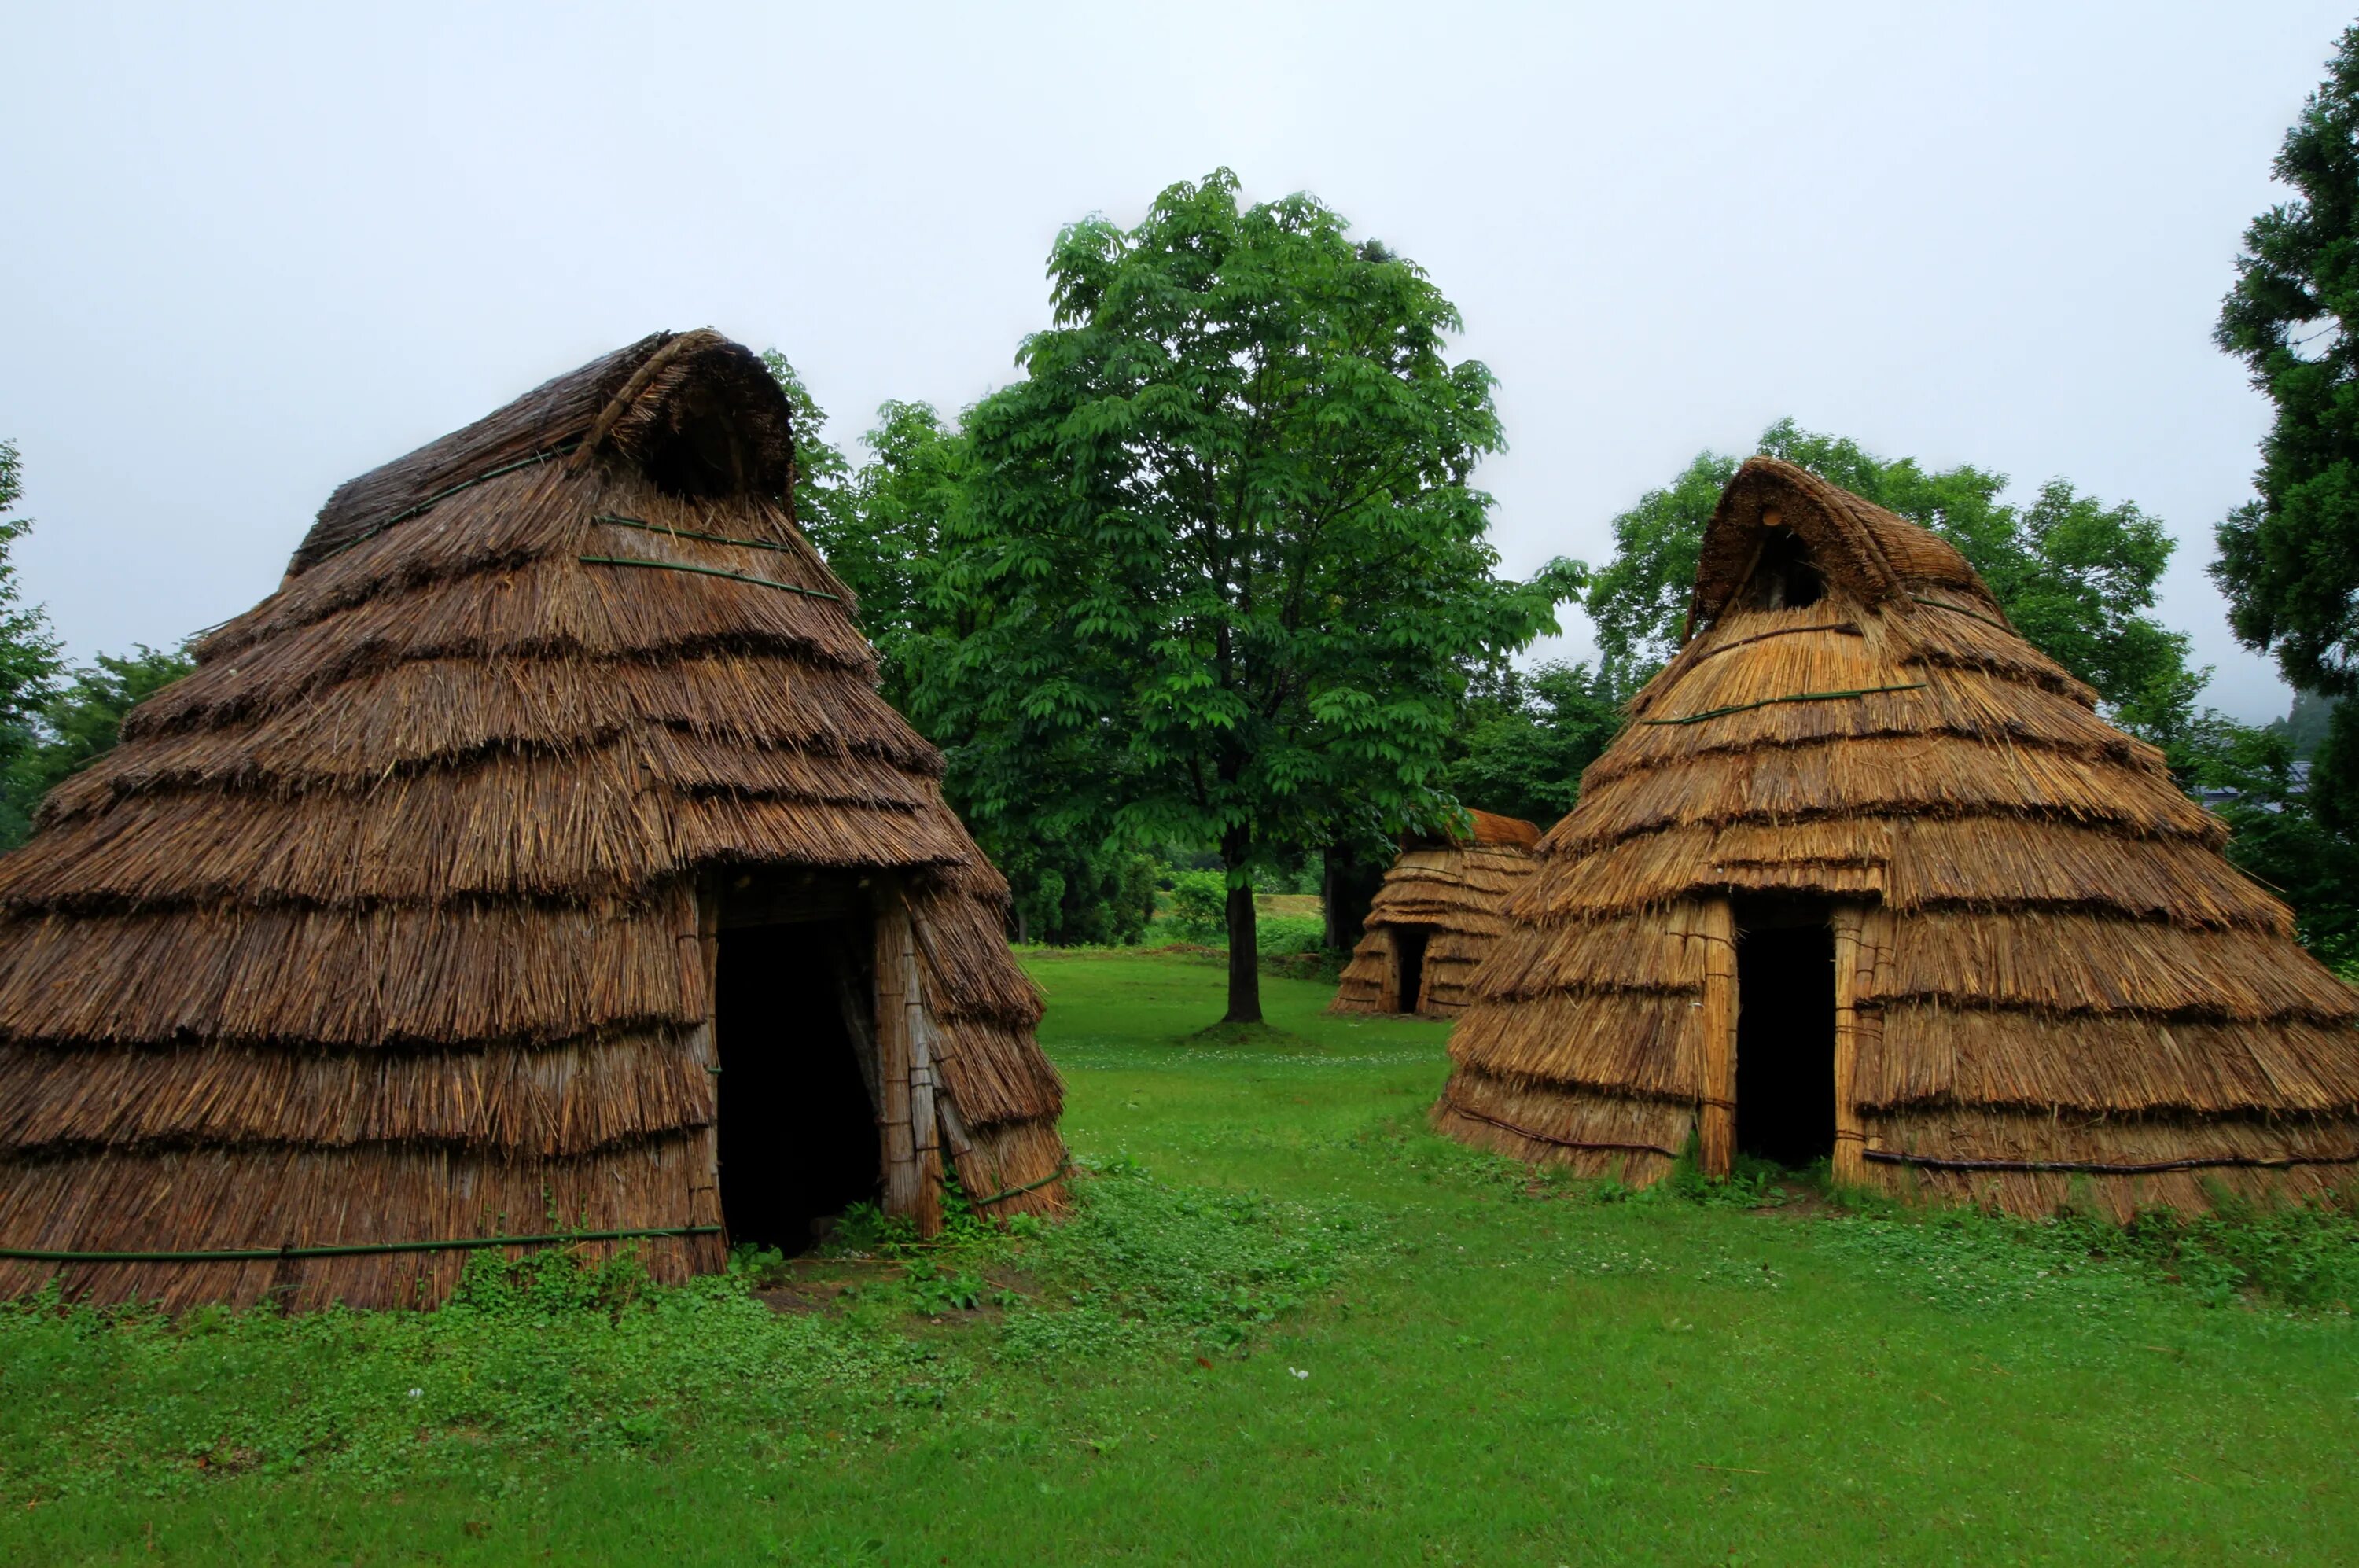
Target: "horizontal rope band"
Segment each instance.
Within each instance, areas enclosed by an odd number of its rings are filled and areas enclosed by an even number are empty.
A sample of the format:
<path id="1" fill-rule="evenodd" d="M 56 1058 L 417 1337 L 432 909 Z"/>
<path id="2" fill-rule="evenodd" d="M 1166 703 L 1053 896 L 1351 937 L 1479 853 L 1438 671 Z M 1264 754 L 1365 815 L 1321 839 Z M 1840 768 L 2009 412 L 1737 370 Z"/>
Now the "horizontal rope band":
<path id="1" fill-rule="evenodd" d="M 2015 629 L 2003 621 L 1966 607 L 1919 595 L 1909 595 L 1912 602 L 1930 607 L 1940 608 L 1970 617 L 2015 635 Z"/>
<path id="2" fill-rule="evenodd" d="M 0 1247 L 0 1259 L 71 1263 L 245 1262 L 308 1258 L 377 1255 L 614 1240 L 680 1237 L 722 1234 L 720 1225 L 662 1228 L 640 1228 L 405 1242 L 334 1244 L 321 1246 L 183 1250 L 80 1251 Z"/>
<path id="3" fill-rule="evenodd" d="M 1032 1182 L 1006 1189 L 991 1196 L 969 1200 L 973 1206 L 980 1208 L 1040 1189 L 1057 1181 L 1069 1173 L 1071 1168 L 1071 1162 L 1069 1157 L 1063 1160 L 1048 1175 Z"/>
<path id="4" fill-rule="evenodd" d="M 675 571 L 716 577 L 833 602 L 840 602 L 839 595 L 759 577 L 704 566 L 640 558 L 613 558 L 583 555 L 577 558 L 582 563 Z"/>
<path id="5" fill-rule="evenodd" d="M 592 515 L 592 522 L 629 528 L 666 536 L 799 555 L 799 550 L 792 544 L 728 536 L 675 528 L 616 515 Z"/>
<path id="6" fill-rule="evenodd" d="M 1640 720 L 1640 724 L 1647 725 L 1683 725 L 1733 713 L 1783 703 L 1861 698 L 1866 695 L 1907 691 L 1924 689 L 1925 681 L 1845 691 L 1815 691 L 1767 698 L 1750 702 L 1729 705 L 1679 717 Z"/>
<path id="7" fill-rule="evenodd" d="M 377 524 L 319 559 L 322 561 L 333 558 L 400 523 L 423 513 L 445 499 L 504 474 L 571 454 L 582 444 L 578 439 L 494 468 L 450 486 Z"/>
<path id="8" fill-rule="evenodd" d="M 2300 1166 L 2359 1164 L 2359 1152 L 2336 1156 L 2289 1156 L 2270 1159 L 2237 1156 L 2205 1157 L 2137 1163 L 2017 1160 L 1924 1156 L 1869 1148 L 1863 1151 L 1865 1160 L 1875 1162 L 1941 1170 L 2038 1173 L 2042 1172 L 2126 1175 L 2149 1174 L 2212 1168 L 2288 1169 Z"/>
<path id="9" fill-rule="evenodd" d="M 1452 1096 L 1444 1094 L 1440 1102 L 1442 1107 L 1473 1119 L 1484 1122 L 1532 1140 L 1571 1149 L 1652 1153 L 1674 1160 L 1680 1159 L 1679 1152 L 1650 1144 L 1574 1140 L 1538 1132 L 1468 1107 Z"/>

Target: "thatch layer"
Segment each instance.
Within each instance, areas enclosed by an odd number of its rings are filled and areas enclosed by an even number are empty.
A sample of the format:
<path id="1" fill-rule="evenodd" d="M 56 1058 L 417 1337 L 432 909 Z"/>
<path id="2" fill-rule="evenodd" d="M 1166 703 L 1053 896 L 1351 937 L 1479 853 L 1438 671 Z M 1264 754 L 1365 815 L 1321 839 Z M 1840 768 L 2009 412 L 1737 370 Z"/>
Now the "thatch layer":
<path id="1" fill-rule="evenodd" d="M 1495 940 L 1506 930 L 1505 902 L 1528 875 L 1538 830 L 1529 822 L 1473 811 L 1470 824 L 1462 832 L 1408 841 L 1374 898 L 1363 935 L 1343 974 L 1331 1011 L 1344 1014 L 1398 1012 L 1449 1018 L 1463 1011 L 1472 996 L 1467 985 Z M 1413 996 L 1406 994 L 1401 944 L 1404 938 L 1421 944 L 1421 975 Z"/>
<path id="2" fill-rule="evenodd" d="M 2151 1200 L 2198 1205 L 2213 1173 L 2241 1190 L 2314 1191 L 2349 1176 L 2359 1141 L 2359 997 L 2299 949 L 2286 908 L 2219 855 L 2226 829 L 2178 790 L 2157 751 L 2105 724 L 2091 691 L 2014 634 L 1999 606 L 1948 543 L 1788 465 L 1756 458 L 1733 482 L 1705 539 L 1686 647 L 1632 704 L 1632 724 L 1584 776 L 1578 807 L 1542 840 L 1537 870 L 1513 896 L 1451 1048 L 1457 1066 L 1436 1124 L 1481 1145 L 1646 1179 L 1670 1157 L 1593 1147 L 1642 1142 L 1675 1153 L 1733 1094 L 1733 1050 L 1712 1045 L 1741 1007 L 1723 942 L 1732 909 L 1852 911 L 1858 967 L 1839 979 L 1839 1128 L 1857 1127 L 1852 1177 L 1901 1191 L 1984 1196 L 2027 1212 L 2061 1199 L 2070 1181 L 2096 1182 L 2115 1206 Z"/>
<path id="3" fill-rule="evenodd" d="M 714 1226 L 712 929 L 722 887 L 789 874 L 847 919 L 905 898 L 913 918 L 937 1110 L 962 1181 L 999 1213 L 1060 1203 L 1061 1084 L 1032 1040 L 1040 1005 L 1000 937 L 1006 887 L 940 796 L 940 758 L 880 697 L 848 594 L 792 523 L 787 405 L 752 354 L 712 333 L 660 334 L 550 383 L 483 421 L 338 490 L 273 596 L 201 642 L 197 670 L 129 715 L 119 747 L 52 794 L 30 844 L 0 861 L 0 1251 L 298 1249 L 275 1261 L 66 1265 L 68 1289 L 101 1297 L 431 1302 L 450 1289 L 463 1255 L 440 1251 L 306 1258 L 301 1249 L 528 1233 Z M 719 1262 L 717 1234 L 646 1242 L 661 1275 Z M 56 1266 L 0 1258 L 0 1291 L 35 1284 Z"/>

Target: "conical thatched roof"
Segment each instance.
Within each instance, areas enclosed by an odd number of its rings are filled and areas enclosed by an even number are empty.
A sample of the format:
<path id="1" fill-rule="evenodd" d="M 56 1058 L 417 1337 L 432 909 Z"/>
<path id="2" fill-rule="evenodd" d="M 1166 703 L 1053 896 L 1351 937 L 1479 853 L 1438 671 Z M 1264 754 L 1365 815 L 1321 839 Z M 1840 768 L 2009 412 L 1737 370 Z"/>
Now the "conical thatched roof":
<path id="1" fill-rule="evenodd" d="M 1898 1191 L 1984 1196 L 2026 1213 L 2049 1210 L 2084 1180 L 2118 1211 L 2151 1202 L 2201 1207 L 2208 1184 L 2314 1192 L 2359 1171 L 2359 999 L 2295 943 L 2287 909 L 2223 858 L 2223 826 L 2176 789 L 2158 752 L 2104 722 L 2090 691 L 2021 638 L 1961 555 L 1942 539 L 1788 464 L 1756 457 L 1729 485 L 1704 541 L 1686 646 L 1634 702 L 1630 726 L 1585 774 L 1578 807 L 1549 833 L 1451 1042 L 1456 1069 L 1436 1119 L 1469 1141 L 1647 1180 L 1700 1129 L 1706 1165 L 1725 1164 L 1745 1113 L 1735 1098 L 1735 1039 L 1744 1016 L 1733 944 L 1754 919 L 1821 920 L 1833 931 L 1837 1174 Z"/>
<path id="2" fill-rule="evenodd" d="M 1468 984 L 1478 963 L 1506 927 L 1503 913 L 1506 898 L 1532 869 L 1531 852 L 1540 833 L 1531 822 L 1473 811 L 1468 829 L 1408 838 L 1373 899 L 1364 933 L 1342 975 L 1331 1011 L 1342 1014 L 1410 1013 L 1437 1018 L 1456 1017 L 1472 1000 Z M 1416 945 L 1415 958 L 1408 958 L 1403 942 Z"/>
<path id="3" fill-rule="evenodd" d="M 265 1262 L 0 1260 L 0 1294 L 62 1272 L 70 1290 L 106 1296 L 431 1302 L 454 1283 L 462 1251 L 310 1252 L 570 1229 L 689 1232 L 638 1240 L 661 1277 L 719 1265 L 711 957 L 732 899 L 797 898 L 898 915 L 919 977 L 918 1101 L 900 1135 L 933 1149 L 937 1118 L 969 1192 L 1021 1207 L 1055 1201 L 1060 1084 L 1031 1038 L 1039 1004 L 1000 939 L 1006 887 L 940 796 L 940 759 L 880 697 L 848 596 L 791 520 L 788 407 L 755 356 L 712 332 L 656 335 L 549 383 L 486 419 L 338 490 L 272 597 L 202 640 L 197 670 L 132 713 L 118 748 L 50 796 L 31 843 L 0 861 L 0 1249 L 78 1253 L 298 1248 Z"/>

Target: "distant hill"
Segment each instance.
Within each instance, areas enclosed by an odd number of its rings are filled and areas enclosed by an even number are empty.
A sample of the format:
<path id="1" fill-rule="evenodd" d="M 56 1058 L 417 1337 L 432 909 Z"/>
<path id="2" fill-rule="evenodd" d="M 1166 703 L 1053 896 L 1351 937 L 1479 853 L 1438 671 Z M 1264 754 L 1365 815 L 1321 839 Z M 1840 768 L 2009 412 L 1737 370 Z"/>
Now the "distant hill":
<path id="1" fill-rule="evenodd" d="M 2310 759 L 2323 741 L 2331 715 L 2338 700 L 2311 692 L 2297 691 L 2288 716 L 2273 722 L 2266 728 L 2288 737 L 2293 746 L 2295 757 L 2300 760 Z"/>

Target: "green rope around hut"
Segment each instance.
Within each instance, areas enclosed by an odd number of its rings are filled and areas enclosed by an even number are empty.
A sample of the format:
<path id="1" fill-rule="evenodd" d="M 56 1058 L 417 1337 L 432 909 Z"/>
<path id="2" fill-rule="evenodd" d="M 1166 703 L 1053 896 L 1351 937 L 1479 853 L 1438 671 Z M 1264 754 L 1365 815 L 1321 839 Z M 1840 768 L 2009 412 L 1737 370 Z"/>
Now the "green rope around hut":
<path id="1" fill-rule="evenodd" d="M 647 1238 L 668 1238 L 722 1234 L 720 1225 L 661 1228 L 638 1228 L 474 1237 L 410 1242 L 335 1244 L 309 1247 L 179 1250 L 86 1251 L 0 1247 L 0 1258 L 64 1263 L 243 1262 L 310 1258 L 360 1256 Z"/>
<path id="2" fill-rule="evenodd" d="M 1071 1160 L 1068 1156 L 1049 1174 L 1034 1181 L 1008 1188 L 986 1197 L 969 1200 L 973 1206 L 980 1208 L 1043 1188 L 1069 1174 L 1071 1168 Z"/>
<path id="3" fill-rule="evenodd" d="M 571 454 L 581 444 L 578 438 L 496 467 L 451 485 L 388 517 L 321 557 L 321 562 L 339 555 L 403 522 L 426 511 L 440 502 L 481 484 L 510 473 Z"/>
<path id="4" fill-rule="evenodd" d="M 765 587 L 821 600 L 840 602 L 839 595 L 738 572 L 686 563 L 639 558 L 616 558 L 584 555 L 577 558 L 582 563 L 634 568 L 669 570 L 711 576 Z"/>
<path id="5" fill-rule="evenodd" d="M 1679 717 L 1641 720 L 1641 724 L 1652 725 L 1681 725 L 1780 703 L 1861 698 L 1867 695 L 1923 690 L 1925 681 L 1844 691 L 1816 691 L 1767 698 L 1754 702 L 1721 707 Z"/>
<path id="6" fill-rule="evenodd" d="M 617 515 L 592 515 L 592 522 L 629 528 L 676 538 L 794 554 L 800 554 L 793 544 L 717 534 L 676 528 Z"/>
<path id="7" fill-rule="evenodd" d="M 1931 607 L 1940 608 L 1975 619 L 2001 630 L 2013 634 L 2016 629 L 2001 620 L 1969 608 L 1920 595 L 1909 595 L 1913 603 Z"/>

